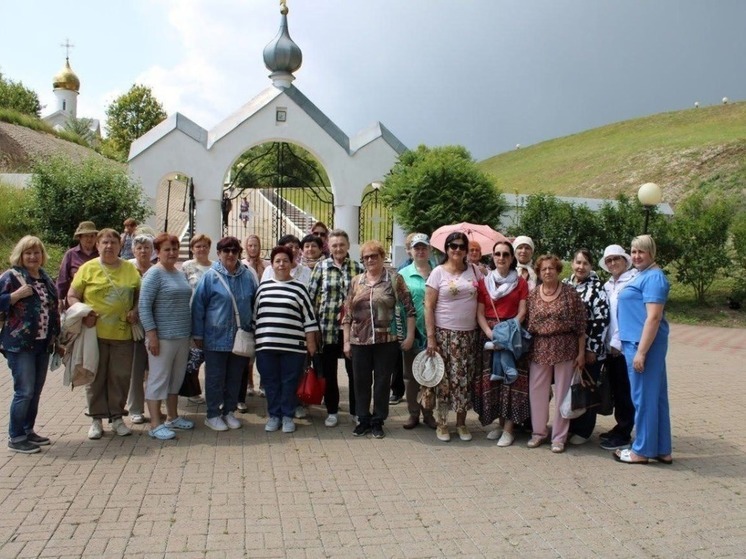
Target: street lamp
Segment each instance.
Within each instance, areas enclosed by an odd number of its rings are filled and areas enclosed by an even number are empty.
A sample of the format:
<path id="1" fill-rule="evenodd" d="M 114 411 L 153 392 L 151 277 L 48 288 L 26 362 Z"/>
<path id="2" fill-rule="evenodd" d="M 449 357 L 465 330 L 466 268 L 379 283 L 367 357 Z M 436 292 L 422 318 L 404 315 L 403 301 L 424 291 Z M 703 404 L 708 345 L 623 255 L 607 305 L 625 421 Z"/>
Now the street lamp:
<path id="1" fill-rule="evenodd" d="M 641 185 L 638 190 L 638 199 L 643 206 L 645 211 L 645 217 L 643 234 L 647 234 L 650 213 L 652 208 L 660 203 L 662 198 L 662 193 L 660 187 L 656 184 L 651 182 Z"/>

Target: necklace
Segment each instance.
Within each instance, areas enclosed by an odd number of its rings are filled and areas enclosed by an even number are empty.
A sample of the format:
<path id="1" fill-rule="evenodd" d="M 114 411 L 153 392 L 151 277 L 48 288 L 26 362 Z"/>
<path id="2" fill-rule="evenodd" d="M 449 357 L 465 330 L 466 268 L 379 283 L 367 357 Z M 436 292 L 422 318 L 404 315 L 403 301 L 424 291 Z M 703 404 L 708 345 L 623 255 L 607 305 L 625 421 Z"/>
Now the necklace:
<path id="1" fill-rule="evenodd" d="M 547 294 L 545 288 L 544 290 L 545 284 L 542 283 L 541 288 L 541 292 L 544 297 L 549 298 L 554 297 L 557 292 L 560 286 L 559 282 L 554 289 L 551 294 Z"/>

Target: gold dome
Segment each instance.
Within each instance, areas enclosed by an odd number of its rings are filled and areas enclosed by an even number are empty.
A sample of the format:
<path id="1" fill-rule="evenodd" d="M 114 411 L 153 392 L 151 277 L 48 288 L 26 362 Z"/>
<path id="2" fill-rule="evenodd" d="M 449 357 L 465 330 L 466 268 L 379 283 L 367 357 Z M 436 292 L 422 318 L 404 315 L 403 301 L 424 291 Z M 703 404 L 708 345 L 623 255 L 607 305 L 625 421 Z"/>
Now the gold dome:
<path id="1" fill-rule="evenodd" d="M 53 81 L 53 89 L 65 89 L 77 92 L 80 90 L 80 81 L 76 74 L 72 70 L 69 63 L 69 59 L 66 59 L 65 65 L 59 73 L 54 76 Z"/>

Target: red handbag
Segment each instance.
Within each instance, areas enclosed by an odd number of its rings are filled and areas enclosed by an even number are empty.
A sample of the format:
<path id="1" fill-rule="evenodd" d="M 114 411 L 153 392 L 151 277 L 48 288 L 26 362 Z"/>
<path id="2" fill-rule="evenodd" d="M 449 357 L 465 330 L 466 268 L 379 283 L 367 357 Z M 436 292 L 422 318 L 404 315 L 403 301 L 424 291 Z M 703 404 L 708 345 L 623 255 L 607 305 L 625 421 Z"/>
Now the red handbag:
<path id="1" fill-rule="evenodd" d="M 309 366 L 302 375 L 296 394 L 300 402 L 306 405 L 320 405 L 325 394 L 326 382 L 325 377 L 317 375 L 313 366 Z"/>

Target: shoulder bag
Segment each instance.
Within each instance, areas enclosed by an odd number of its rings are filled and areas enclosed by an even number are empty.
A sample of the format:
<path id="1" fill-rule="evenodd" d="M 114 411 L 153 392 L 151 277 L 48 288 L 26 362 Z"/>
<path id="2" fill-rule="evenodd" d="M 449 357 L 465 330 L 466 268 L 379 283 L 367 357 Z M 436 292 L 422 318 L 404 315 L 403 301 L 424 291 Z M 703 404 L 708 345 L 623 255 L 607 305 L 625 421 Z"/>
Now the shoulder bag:
<path id="1" fill-rule="evenodd" d="M 234 315 L 237 328 L 234 340 L 232 351 L 235 355 L 245 357 L 254 358 L 256 352 L 254 334 L 250 331 L 242 330 L 240 322 L 240 316 L 235 298 L 227 283 L 218 272 L 213 271 L 226 290 L 231 299 L 234 310 Z"/>

